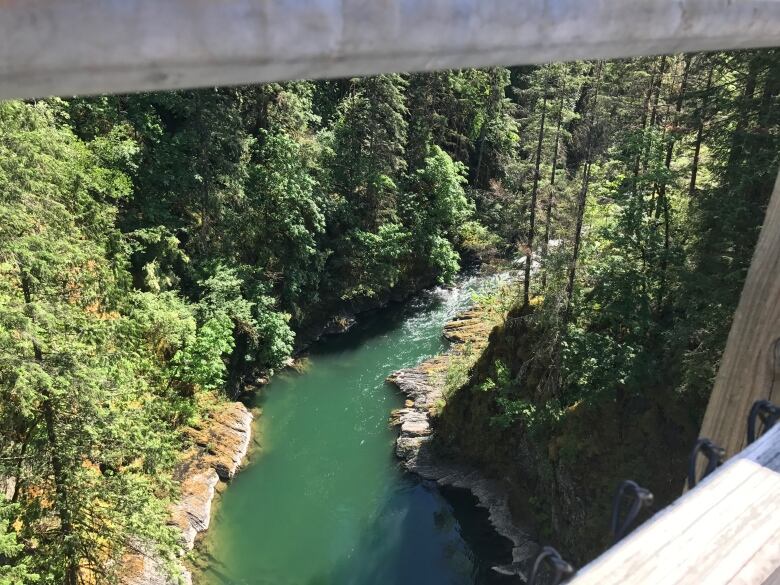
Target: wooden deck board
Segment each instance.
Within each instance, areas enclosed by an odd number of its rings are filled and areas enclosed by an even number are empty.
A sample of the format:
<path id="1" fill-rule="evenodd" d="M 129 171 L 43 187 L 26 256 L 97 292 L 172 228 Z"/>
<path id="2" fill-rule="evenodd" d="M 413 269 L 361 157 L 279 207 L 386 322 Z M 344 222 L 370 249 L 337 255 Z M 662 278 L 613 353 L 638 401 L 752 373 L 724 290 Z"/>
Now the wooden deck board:
<path id="1" fill-rule="evenodd" d="M 620 543 L 582 569 L 570 583 L 576 585 L 634 584 L 639 585 L 777 585 L 780 578 L 780 424 L 755 443 L 733 458 L 694 489 L 654 516 Z"/>
<path id="2" fill-rule="evenodd" d="M 766 212 L 763 225 L 734 318 L 699 436 L 708 438 L 727 450 L 727 457 L 737 453 L 744 447 L 746 441 L 745 422 L 751 406 L 757 399 L 767 399 L 777 403 L 780 398 L 780 173 Z"/>

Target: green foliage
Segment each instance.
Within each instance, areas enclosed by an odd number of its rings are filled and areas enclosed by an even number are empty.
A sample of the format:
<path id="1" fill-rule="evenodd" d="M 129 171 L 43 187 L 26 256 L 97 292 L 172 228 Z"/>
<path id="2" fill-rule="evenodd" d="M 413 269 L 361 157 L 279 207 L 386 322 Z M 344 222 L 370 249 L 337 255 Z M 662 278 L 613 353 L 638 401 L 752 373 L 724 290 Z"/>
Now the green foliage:
<path id="1" fill-rule="evenodd" d="M 23 555 L 24 545 L 18 541 L 17 532 L 10 526 L 19 510 L 19 506 L 7 503 L 4 495 L 0 494 L 0 560 L 0 585 L 25 585 L 38 582 L 40 576 L 30 571 L 29 560 Z"/>
<path id="2" fill-rule="evenodd" d="M 429 261 L 434 271 L 437 275 L 437 279 L 439 283 L 450 283 L 460 268 L 460 257 L 448 240 L 441 236 L 436 235 L 432 238 L 430 244 Z"/>
<path id="3" fill-rule="evenodd" d="M 498 323 L 503 322 L 509 310 L 517 304 L 518 298 L 515 285 L 507 284 L 498 287 L 497 289 L 484 293 L 473 293 L 472 298 L 473 303 L 486 313 L 487 317 L 492 321 Z"/>
<path id="4" fill-rule="evenodd" d="M 466 384 L 469 378 L 470 371 L 479 355 L 474 350 L 470 342 L 466 342 L 461 349 L 448 360 L 447 368 L 444 374 L 444 397 L 445 401 Z"/>
<path id="5" fill-rule="evenodd" d="M 499 413 L 494 415 L 490 419 L 490 424 L 500 429 L 506 429 L 518 424 L 524 429 L 535 431 L 540 421 L 537 413 L 538 407 L 530 400 L 526 398 L 518 398 L 515 393 L 514 382 L 509 368 L 503 360 L 495 360 L 492 366 L 492 374 L 479 383 L 476 387 L 476 391 L 495 394 L 495 402 Z"/>
<path id="6" fill-rule="evenodd" d="M 496 397 L 496 402 L 499 408 L 499 414 L 493 416 L 490 420 L 491 424 L 499 428 L 506 429 L 519 423 L 526 429 L 532 428 L 538 421 L 537 412 L 537 408 L 531 401 L 524 399 L 513 399 L 502 396 Z"/>
<path id="7" fill-rule="evenodd" d="M 127 195 L 127 181 L 100 165 L 100 160 L 67 129 L 56 125 L 48 105 L 0 104 L 0 209 L 4 227 L 0 229 L 1 270 L 0 289 L 0 375 L 2 451 L 0 477 L 16 477 L 21 514 L 21 540 L 38 543 L 28 565 L 43 583 L 72 582 L 78 571 L 105 571 L 122 557 L 128 537 L 145 540 L 164 557 L 172 553 L 176 539 L 166 524 L 166 500 L 171 490 L 164 477 L 173 461 L 174 435 L 158 411 L 159 394 L 155 394 L 157 368 L 148 368 L 153 361 L 140 343 L 126 344 L 124 316 L 118 311 L 119 289 L 128 280 L 121 275 L 124 264 L 115 249 L 115 201 Z M 59 521 L 55 528 L 44 529 L 52 515 Z"/>
<path id="8" fill-rule="evenodd" d="M 257 325 L 257 339 L 256 362 L 271 368 L 279 368 L 290 356 L 293 349 L 294 333 L 289 326 L 290 315 L 273 310 L 273 298 L 266 296 L 258 298 L 255 307 L 255 318 Z"/>
<path id="9" fill-rule="evenodd" d="M 344 199 L 339 213 L 341 221 L 347 221 L 360 229 L 373 230 L 385 221 L 393 221 L 395 214 L 394 209 L 399 190 L 399 180 L 405 167 L 404 152 L 407 124 L 405 117 L 406 110 L 403 94 L 405 83 L 399 75 L 383 75 L 353 80 L 351 94 L 339 105 L 339 114 L 332 131 L 332 160 L 327 161 L 331 169 L 334 190 Z"/>
<path id="10" fill-rule="evenodd" d="M 343 300 L 364 297 L 372 298 L 390 289 L 397 284 L 403 272 L 402 260 L 410 253 L 409 242 L 411 235 L 398 223 L 389 223 L 380 226 L 377 233 L 361 230 L 355 230 L 349 234 L 348 244 L 352 260 L 348 266 L 349 282 L 353 283 L 342 295 Z"/>
<path id="11" fill-rule="evenodd" d="M 250 342 L 245 358 L 260 367 L 277 368 L 291 355 L 294 335 L 288 325 L 289 315 L 275 310 L 275 300 L 267 294 L 266 287 L 250 273 L 248 279 L 241 278 L 236 269 L 218 265 L 213 270 L 212 276 L 201 282 L 203 292 L 198 311 L 204 323 L 203 329 L 208 329 L 208 337 L 203 343 L 212 343 L 211 349 L 205 347 L 207 355 L 218 356 L 225 354 L 233 349 L 232 331 L 236 329 L 248 337 Z M 212 371 L 225 372 L 225 366 L 220 367 L 214 362 Z M 214 379 L 215 387 L 220 385 L 221 374 L 219 380 Z"/>
<path id="12" fill-rule="evenodd" d="M 268 273 L 282 273 L 286 275 L 279 285 L 279 295 L 284 305 L 295 309 L 306 303 L 318 288 L 324 255 L 318 248 L 318 238 L 324 231 L 325 219 L 314 191 L 315 181 L 306 165 L 305 153 L 300 145 L 288 134 L 261 131 L 254 162 L 249 171 L 244 204 L 236 214 L 234 231 L 237 235 L 238 255 L 248 264 L 260 264 Z"/>
<path id="13" fill-rule="evenodd" d="M 502 326 L 507 352 L 493 360 L 473 390 L 486 403 L 491 437 L 519 432 L 554 436 L 577 411 L 612 406 L 621 416 L 663 394 L 685 403 L 692 421 L 701 415 L 778 167 L 778 52 L 761 51 L 419 74 L 0 104 L 0 477 L 18 478 L 14 506 L 0 503 L 0 556 L 11 564 L 0 568 L 0 583 L 43 583 L 110 582 L 129 541 L 140 544 L 172 563 L 176 537 L 166 525 L 167 504 L 175 494 L 169 477 L 184 441 L 182 426 L 199 423 L 204 405 L 218 395 L 237 396 L 258 373 L 282 366 L 294 349 L 295 331 L 313 331 L 335 313 L 377 306 L 433 282 L 450 283 L 463 262 L 501 254 L 532 258 L 529 301 Z M 449 406 L 468 382 L 478 356 L 467 346 L 444 375 Z M 516 289 L 476 300 L 499 322 L 518 296 Z M 574 462 L 577 449 L 565 441 L 561 451 Z"/>
<path id="14" fill-rule="evenodd" d="M 464 251 L 473 256 L 480 258 L 485 258 L 497 255 L 499 248 L 502 244 L 502 240 L 497 234 L 493 233 L 486 227 L 477 221 L 471 220 L 462 223 L 458 228 L 458 241 L 459 245 Z"/>
<path id="15" fill-rule="evenodd" d="M 176 379 L 195 385 L 207 390 L 216 390 L 221 388 L 225 381 L 226 366 L 222 356 L 231 352 L 235 346 L 232 335 L 233 323 L 229 316 L 223 313 L 209 318 L 199 329 L 197 333 L 183 349 L 175 355 L 172 361 L 173 373 Z"/>
<path id="16" fill-rule="evenodd" d="M 429 267 L 440 283 L 449 283 L 460 268 L 460 258 L 451 242 L 458 237 L 458 229 L 473 213 L 473 205 L 466 197 L 463 185 L 466 181 L 464 165 L 453 161 L 447 153 L 437 146 L 431 146 L 429 156 L 425 158 L 423 167 L 417 170 L 413 178 L 411 192 L 405 194 L 401 212 L 405 223 L 414 236 L 412 245 L 417 256 L 428 259 Z"/>

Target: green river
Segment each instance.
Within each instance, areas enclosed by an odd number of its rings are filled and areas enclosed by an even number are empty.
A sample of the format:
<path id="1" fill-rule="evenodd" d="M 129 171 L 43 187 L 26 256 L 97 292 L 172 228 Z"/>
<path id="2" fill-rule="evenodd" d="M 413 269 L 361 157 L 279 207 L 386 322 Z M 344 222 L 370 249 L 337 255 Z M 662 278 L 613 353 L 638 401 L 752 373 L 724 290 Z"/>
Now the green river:
<path id="1" fill-rule="evenodd" d="M 256 420 L 255 437 L 261 446 L 223 495 L 201 550 L 208 569 L 195 581 L 207 585 L 484 585 L 500 582 L 490 566 L 510 560 L 510 542 L 492 533 L 487 523 L 487 512 L 477 508 L 469 493 L 453 489 L 444 494 L 433 484 L 402 472 L 393 454 L 396 431 L 388 426 L 389 413 L 403 404 L 402 395 L 384 380 L 393 370 L 414 365 L 446 348 L 441 334 L 444 323 L 470 304 L 473 292 L 494 287 L 499 277 L 464 276 L 455 289 L 434 289 L 403 305 L 379 311 L 363 319 L 347 333 L 321 340 L 310 349 L 303 372 L 286 371 L 275 376 L 256 398 L 263 415 Z"/>

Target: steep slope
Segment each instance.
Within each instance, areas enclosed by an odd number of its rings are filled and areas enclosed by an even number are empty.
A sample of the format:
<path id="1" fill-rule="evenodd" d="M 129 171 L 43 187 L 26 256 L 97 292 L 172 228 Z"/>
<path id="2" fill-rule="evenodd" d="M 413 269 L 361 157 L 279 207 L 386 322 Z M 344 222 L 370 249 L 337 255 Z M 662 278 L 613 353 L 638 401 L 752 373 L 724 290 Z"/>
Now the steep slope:
<path id="1" fill-rule="evenodd" d="M 646 394 L 647 398 L 620 403 L 616 400 L 591 404 L 580 402 L 566 409 L 556 421 L 542 415 L 546 399 L 535 390 L 551 365 L 533 359 L 534 338 L 540 334 L 529 324 L 528 313 L 514 308 L 504 323 L 494 328 L 488 344 L 473 369 L 467 383 L 452 393 L 434 423 L 437 450 L 444 456 L 461 460 L 477 467 L 490 477 L 501 480 L 507 488 L 510 506 L 516 518 L 526 518 L 529 512 L 533 515 L 542 544 L 551 543 L 576 564 L 582 564 L 595 556 L 608 545 L 612 495 L 618 482 L 631 478 L 655 493 L 655 508 L 662 507 L 678 496 L 682 488 L 687 454 L 696 432 L 680 399 L 667 389 L 659 388 Z M 524 405 L 507 424 L 506 399 Z"/>

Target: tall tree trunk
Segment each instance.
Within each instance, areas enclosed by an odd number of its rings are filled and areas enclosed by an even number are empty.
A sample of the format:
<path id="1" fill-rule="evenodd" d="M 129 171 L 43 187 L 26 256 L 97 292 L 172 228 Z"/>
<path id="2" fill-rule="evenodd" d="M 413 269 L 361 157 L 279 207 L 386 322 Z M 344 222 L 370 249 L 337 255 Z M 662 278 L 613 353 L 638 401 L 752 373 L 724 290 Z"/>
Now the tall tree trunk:
<path id="1" fill-rule="evenodd" d="M 546 263 L 548 253 L 551 230 L 551 225 L 553 209 L 555 204 L 555 183 L 559 152 L 560 134 L 562 123 L 566 83 L 565 73 L 564 75 L 561 90 L 561 94 L 557 116 L 556 129 L 554 143 L 554 152 L 552 162 L 552 167 L 550 181 L 550 191 L 545 210 L 545 231 L 542 252 L 542 289 L 546 288 L 546 278 L 547 276 Z"/>
<path id="2" fill-rule="evenodd" d="M 658 107 L 661 90 L 668 63 L 668 56 L 662 56 L 661 59 L 660 69 L 657 86 L 656 84 L 650 119 L 650 127 L 657 125 Z"/>
<path id="3" fill-rule="evenodd" d="M 666 274 L 668 266 L 668 258 L 670 250 L 670 211 L 667 196 L 667 181 L 662 181 L 658 188 L 658 197 L 656 213 L 656 220 L 661 212 L 663 216 L 664 236 L 664 246 L 661 261 L 661 279 L 657 302 L 659 309 L 662 303 L 666 281 Z M 686 54 L 683 73 L 675 104 L 675 110 L 673 121 L 675 127 L 679 122 L 683 105 L 692 56 Z M 676 142 L 677 130 L 672 129 L 667 144 L 664 163 L 666 171 L 670 171 L 674 148 Z"/>
<path id="4" fill-rule="evenodd" d="M 576 217 L 576 223 L 572 256 L 570 263 L 566 293 L 566 305 L 562 327 L 564 331 L 568 324 L 571 314 L 571 309 L 577 265 L 581 242 L 581 235 L 590 179 L 593 138 L 603 64 L 600 60 L 597 70 L 595 89 L 588 130 L 586 153 L 582 184 L 578 197 Z"/>
<path id="5" fill-rule="evenodd" d="M 40 390 L 42 396 L 41 411 L 45 425 L 55 490 L 55 506 L 60 522 L 60 530 L 66 564 L 64 585 L 78 585 L 79 575 L 79 558 L 75 541 L 75 537 L 67 478 L 66 464 L 63 458 L 56 427 L 56 413 L 50 388 L 43 386 Z M 32 292 L 31 281 L 26 271 L 21 272 L 21 285 L 27 313 L 31 320 L 35 321 L 32 306 Z M 33 338 L 32 342 L 35 361 L 42 365 L 43 355 L 38 341 Z"/>
<path id="6" fill-rule="evenodd" d="M 694 148 L 694 153 L 692 163 L 690 182 L 688 192 L 689 201 L 694 197 L 696 189 L 696 185 L 699 165 L 701 148 L 703 139 L 704 122 L 704 118 L 709 101 L 715 64 L 713 60 L 709 68 L 705 90 L 697 114 L 697 130 Z"/>
<path id="7" fill-rule="evenodd" d="M 583 175 L 582 185 L 578 194 L 575 232 L 574 237 L 572 257 L 570 262 L 566 292 L 567 296 L 567 302 L 564 323 L 568 323 L 573 295 L 577 264 L 580 248 L 581 240 L 581 236 L 590 178 L 590 163 L 586 162 Z"/>
<path id="8" fill-rule="evenodd" d="M 643 157 L 646 149 L 644 132 L 647 128 L 650 111 L 650 106 L 651 100 L 655 92 L 657 75 L 659 68 L 657 62 L 651 74 L 644 97 L 642 110 L 641 123 L 640 127 L 642 132 L 641 137 L 641 142 L 636 154 L 633 171 L 634 181 L 633 188 L 634 196 L 638 198 L 640 196 L 638 179 L 640 175 L 640 170 Z"/>
<path id="9" fill-rule="evenodd" d="M 580 247 L 581 235 L 590 177 L 590 163 L 593 145 L 593 137 L 603 65 L 604 61 L 599 61 L 598 66 L 591 70 L 591 75 L 595 75 L 596 79 L 588 126 L 584 161 L 582 185 L 578 195 L 573 249 L 568 272 L 568 280 L 566 290 L 566 301 L 561 320 L 555 333 L 552 352 L 554 365 L 550 374 L 552 393 L 563 406 L 563 397 L 560 391 L 562 384 L 561 374 L 562 370 L 562 343 L 571 318 L 573 294 L 577 263 Z M 585 96 L 581 94 L 580 101 L 586 103 Z"/>
<path id="10" fill-rule="evenodd" d="M 670 170 L 676 138 L 678 132 L 675 127 L 679 124 L 681 111 L 683 106 L 692 56 L 688 54 L 685 58 L 684 69 L 679 89 L 676 96 L 674 114 L 670 122 L 675 125 L 670 131 L 666 146 L 664 166 L 667 171 Z M 658 192 L 658 204 L 655 209 L 655 218 L 658 219 L 661 215 L 663 211 L 663 202 L 665 199 L 667 186 L 664 181 L 655 187 Z"/>
<path id="11" fill-rule="evenodd" d="M 488 103 L 486 119 L 481 126 L 478 141 L 479 145 L 478 150 L 478 155 L 472 180 L 472 184 L 477 187 L 484 186 L 480 182 L 480 176 L 482 172 L 482 167 L 486 137 L 486 129 L 489 122 L 499 109 L 499 103 L 501 98 L 500 89 L 498 81 L 499 77 L 496 68 L 490 69 L 491 93 L 490 100 Z"/>
<path id="12" fill-rule="evenodd" d="M 11 500 L 10 498 L 11 503 L 16 503 L 22 491 L 23 486 L 25 482 L 23 478 L 25 458 L 30 441 L 35 430 L 40 421 L 40 414 L 30 425 L 26 430 L 20 449 L 19 458 L 14 476 L 14 485 Z"/>
<path id="13" fill-rule="evenodd" d="M 733 135 L 727 166 L 729 176 L 734 176 L 745 157 L 746 136 L 748 124 L 757 83 L 760 63 L 758 59 L 754 53 L 748 64 L 748 72 L 741 100 L 737 122 Z"/>
<path id="14" fill-rule="evenodd" d="M 649 122 L 649 127 L 652 128 L 659 124 L 659 112 L 658 107 L 665 74 L 667 69 L 668 60 L 667 56 L 662 56 L 661 58 L 657 83 L 654 88 L 651 112 Z M 649 140 L 645 140 L 643 147 L 643 170 L 646 172 L 649 165 L 649 160 L 652 147 L 652 138 Z M 651 200 L 647 210 L 648 218 L 652 217 L 657 207 L 655 187 L 650 193 Z"/>
<path id="15" fill-rule="evenodd" d="M 540 173 L 540 167 L 546 116 L 547 93 L 549 83 L 545 82 L 541 116 L 536 152 L 534 176 L 530 206 L 530 212 L 529 231 L 526 255 L 524 289 L 524 304 L 528 305 L 530 298 L 530 288 L 531 266 L 535 234 L 536 206 Z"/>
<path id="16" fill-rule="evenodd" d="M 641 127 L 642 131 L 644 131 L 647 125 L 647 121 L 649 110 L 649 102 L 653 86 L 653 78 L 652 78 L 646 94 L 643 107 L 643 113 Z M 634 187 L 635 193 L 638 189 L 637 185 L 640 169 L 642 154 L 644 148 L 642 145 L 638 150 L 635 157 L 633 173 L 634 179 Z"/>

